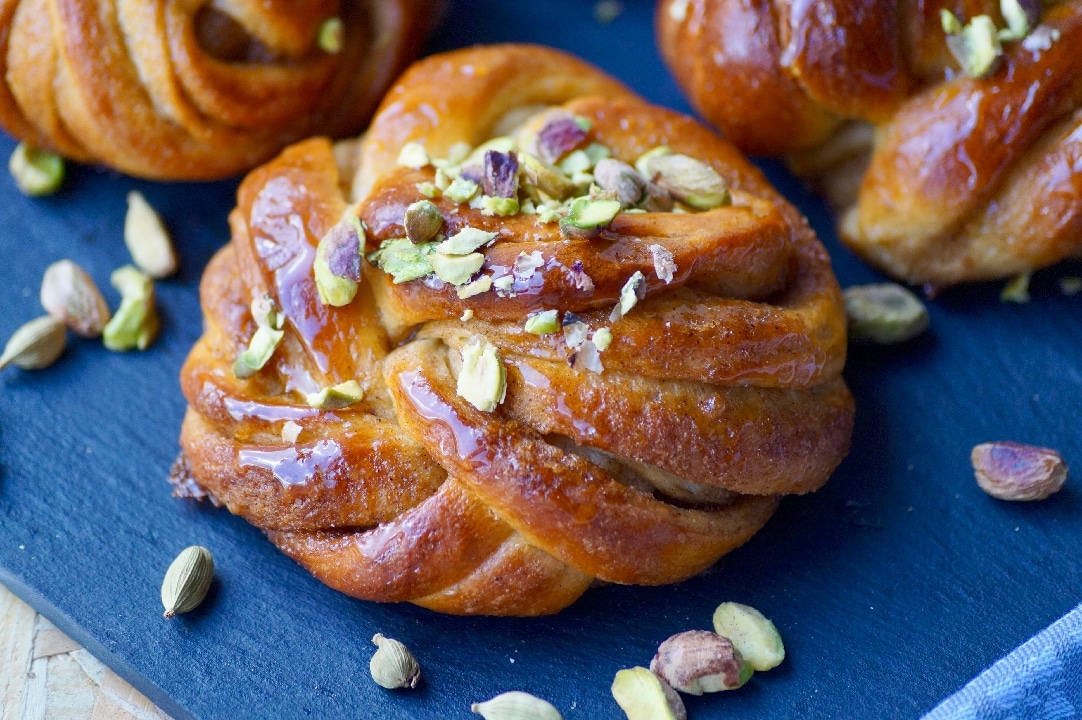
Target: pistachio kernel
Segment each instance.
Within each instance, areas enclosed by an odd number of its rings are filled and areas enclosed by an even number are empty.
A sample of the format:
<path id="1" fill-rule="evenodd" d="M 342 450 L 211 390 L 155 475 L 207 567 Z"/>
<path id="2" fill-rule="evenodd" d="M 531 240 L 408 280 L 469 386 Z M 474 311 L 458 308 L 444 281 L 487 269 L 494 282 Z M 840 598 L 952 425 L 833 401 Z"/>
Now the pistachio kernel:
<path id="1" fill-rule="evenodd" d="M 587 370 L 596 373 L 604 372 L 604 368 L 600 358 L 600 351 L 592 340 L 585 340 L 577 349 L 572 362 L 572 368 L 577 371 L 582 371 Z"/>
<path id="2" fill-rule="evenodd" d="M 377 633 L 371 640 L 378 647 L 370 661 L 370 674 L 375 682 L 386 689 L 415 688 L 420 680 L 421 669 L 413 655 L 403 643 Z"/>
<path id="3" fill-rule="evenodd" d="M 492 197 L 513 199 L 517 197 L 519 162 L 515 152 L 501 152 L 494 150 L 489 150 L 484 154 L 482 184 L 485 195 Z"/>
<path id="4" fill-rule="evenodd" d="M 261 325 L 256 330 L 250 340 L 247 348 L 239 354 L 235 360 L 232 368 L 234 376 L 240 379 L 246 379 L 252 377 L 262 369 L 270 359 L 284 336 L 284 331 Z"/>
<path id="5" fill-rule="evenodd" d="M 424 200 L 415 202 L 408 206 L 404 214 L 403 223 L 407 237 L 412 243 L 417 244 L 427 242 L 433 239 L 443 226 L 444 218 L 438 207 L 430 201 Z"/>
<path id="6" fill-rule="evenodd" d="M 735 689 L 744 685 L 752 675 L 754 671 L 737 650 L 729 639 L 708 631 L 692 630 L 674 635 L 661 643 L 649 669 L 676 690 L 693 695 Z"/>
<path id="7" fill-rule="evenodd" d="M 394 285 L 424 277 L 432 273 L 433 269 L 427 258 L 435 249 L 437 243 L 427 243 L 415 245 L 407 238 L 384 240 L 379 249 L 368 256 L 369 261 L 374 264 L 386 273 L 392 276 Z"/>
<path id="8" fill-rule="evenodd" d="M 46 315 L 30 321 L 18 328 L 8 341 L 0 358 L 0 370 L 12 364 L 23 369 L 41 369 L 49 366 L 61 355 L 66 345 L 66 329 L 64 323 L 52 315 Z"/>
<path id="9" fill-rule="evenodd" d="M 476 166 L 483 169 L 484 158 L 487 152 L 492 151 L 496 151 L 502 153 L 508 153 L 517 150 L 517 144 L 514 138 L 507 136 L 498 136 L 489 139 L 473 149 L 467 157 L 461 161 L 460 165 L 465 168 L 469 166 Z M 480 180 L 480 173 L 477 178 Z"/>
<path id="10" fill-rule="evenodd" d="M 1000 7 L 1001 13 L 1009 28 L 999 30 L 997 36 L 1002 41 L 1010 41 L 1021 40 L 1027 36 L 1033 26 L 1039 22 L 1041 9 L 1041 3 L 1035 0 L 1031 0 L 1024 5 L 1018 0 L 1000 0 Z"/>
<path id="11" fill-rule="evenodd" d="M 117 269 L 110 275 L 110 283 L 121 293 L 121 303 L 116 312 L 103 329 L 102 337 L 105 347 L 113 351 L 144 350 L 155 340 L 160 328 L 160 322 L 155 305 L 155 296 L 153 280 L 133 266 L 128 265 Z"/>
<path id="12" fill-rule="evenodd" d="M 666 156 L 672 154 L 672 150 L 667 146 L 658 146 L 637 157 L 634 163 L 634 166 L 641 176 L 648 179 L 652 177 L 648 164 L 653 158 Z"/>
<path id="13" fill-rule="evenodd" d="M 850 287 L 844 291 L 843 296 L 848 323 L 849 339 L 854 342 L 872 342 L 882 344 L 898 343 L 912 338 L 924 331 L 929 326 L 929 316 L 924 304 L 910 291 L 894 283 L 885 283 Z"/>
<path id="14" fill-rule="evenodd" d="M 647 288 L 645 278 L 641 271 L 636 271 L 625 283 L 621 290 L 619 302 L 610 314 L 610 322 L 615 322 L 626 315 L 641 299 L 645 298 Z"/>
<path id="15" fill-rule="evenodd" d="M 1001 302 L 1010 302 L 1020 304 L 1028 303 L 1031 299 L 1029 292 L 1029 288 L 1031 277 L 1031 272 L 1023 272 L 1011 279 L 1003 288 L 1000 294 L 1000 298 Z"/>
<path id="16" fill-rule="evenodd" d="M 978 15 L 965 25 L 960 33 L 947 36 L 947 46 L 952 55 L 961 66 L 964 73 L 972 78 L 980 78 L 993 74 L 1002 59 L 1002 47 L 994 23 L 988 15 Z"/>
<path id="17" fill-rule="evenodd" d="M 605 326 L 594 331 L 591 340 L 599 352 L 603 352 L 609 348 L 613 340 L 613 336 L 610 329 Z"/>
<path id="18" fill-rule="evenodd" d="M 350 380 L 331 387 L 324 388 L 316 393 L 310 393 L 306 395 L 306 403 L 311 407 L 324 410 L 336 410 L 345 408 L 360 402 L 364 396 L 364 390 L 356 380 Z"/>
<path id="19" fill-rule="evenodd" d="M 558 315 L 559 311 L 554 309 L 539 311 L 531 314 L 527 317 L 524 328 L 526 332 L 537 335 L 553 334 L 559 332 L 561 328 Z"/>
<path id="20" fill-rule="evenodd" d="M 43 307 L 51 315 L 64 323 L 75 333 L 84 337 L 99 337 L 110 317 L 109 307 L 90 275 L 73 261 L 65 259 L 51 264 L 45 271 L 40 292 L 40 299 Z"/>
<path id="21" fill-rule="evenodd" d="M 683 702 L 675 691 L 663 680 L 646 668 L 636 667 L 618 671 L 611 688 L 612 695 L 629 720 L 687 720 L 687 714 Z"/>
<path id="22" fill-rule="evenodd" d="M 255 296 L 250 304 L 250 310 L 252 317 L 258 326 L 263 327 L 267 327 L 274 330 L 280 330 L 284 327 L 285 316 L 279 311 L 274 299 L 270 294 L 264 293 L 265 294 Z"/>
<path id="23" fill-rule="evenodd" d="M 426 182 L 417 183 L 416 188 L 420 194 L 429 199 L 437 199 L 442 197 L 443 193 L 439 186 L 431 182 L 425 181 Z"/>
<path id="24" fill-rule="evenodd" d="M 397 165 L 414 169 L 420 169 L 425 167 L 431 163 L 427 151 L 423 145 L 414 141 L 405 144 L 401 149 L 397 159 Z"/>
<path id="25" fill-rule="evenodd" d="M 461 352 L 462 360 L 461 368 L 457 380 L 457 394 L 479 410 L 490 413 L 504 400 L 506 393 L 506 371 L 496 347 L 483 337 L 475 336 L 464 345 Z"/>
<path id="26" fill-rule="evenodd" d="M 521 691 L 509 691 L 501 694 L 483 703 L 472 703 L 471 712 L 481 715 L 485 720 L 562 720 L 562 716 L 557 709 L 545 700 Z"/>
<path id="27" fill-rule="evenodd" d="M 65 173 L 64 161 L 60 156 L 46 151 L 37 149 L 24 142 L 19 142 L 9 160 L 9 171 L 21 193 L 27 196 L 36 197 L 50 195 L 56 192 L 62 184 Z"/>
<path id="28" fill-rule="evenodd" d="M 940 11 L 940 17 L 942 30 L 947 35 L 955 35 L 961 33 L 963 29 L 963 25 L 954 13 L 944 7 Z"/>
<path id="29" fill-rule="evenodd" d="M 365 233 L 359 218 L 352 214 L 334 225 L 319 242 L 313 264 L 313 272 L 320 301 L 324 305 L 339 307 L 347 305 L 354 299 L 361 279 L 361 254 L 365 241 Z"/>
<path id="30" fill-rule="evenodd" d="M 567 176 L 557 168 L 530 154 L 523 153 L 519 156 L 522 164 L 522 172 L 527 184 L 528 193 L 530 184 L 551 198 L 561 201 L 570 197 L 575 192 L 575 186 Z"/>
<path id="31" fill-rule="evenodd" d="M 562 157 L 573 150 L 586 139 L 589 128 L 584 128 L 577 122 L 576 118 L 565 112 L 554 112 L 548 119 L 538 132 L 536 140 L 536 147 L 541 159 L 548 163 L 555 163 Z"/>
<path id="32" fill-rule="evenodd" d="M 213 556 L 207 548 L 200 546 L 191 546 L 184 549 L 171 563 L 165 575 L 161 589 L 161 599 L 165 609 L 164 618 L 173 618 L 177 614 L 189 612 L 199 606 L 205 598 L 213 579 L 214 569 Z"/>
<path id="33" fill-rule="evenodd" d="M 485 275 L 464 285 L 458 287 L 456 291 L 457 295 L 460 299 L 465 299 L 487 292 L 493 288 L 493 282 L 491 276 Z M 471 309 L 466 311 L 472 313 Z"/>
<path id="34" fill-rule="evenodd" d="M 626 163 L 610 158 L 604 158 L 597 163 L 594 169 L 594 179 L 598 186 L 604 190 L 613 193 L 616 200 L 620 202 L 622 208 L 626 209 L 639 204 L 645 193 L 646 181 L 634 168 Z"/>
<path id="35" fill-rule="evenodd" d="M 646 162 L 650 180 L 670 192 L 675 199 L 697 210 L 708 210 L 730 204 L 731 199 L 726 181 L 709 165 L 694 158 L 681 154 L 657 155 Z"/>
<path id="36" fill-rule="evenodd" d="M 292 420 L 288 420 L 283 423 L 280 434 L 283 441 L 291 444 L 296 443 L 304 427 Z"/>
<path id="37" fill-rule="evenodd" d="M 766 671 L 778 666 L 784 660 L 785 651 L 782 639 L 774 624 L 757 610 L 749 606 L 733 602 L 719 604 L 713 615 L 713 626 L 718 635 L 730 640 L 733 646 L 755 671 Z"/>
<path id="38" fill-rule="evenodd" d="M 177 268 L 177 259 L 170 236 L 157 212 L 138 191 L 130 191 L 127 196 L 128 206 L 124 224 L 124 241 L 136 266 L 150 276 L 156 278 L 163 278 L 173 274 Z"/>
<path id="39" fill-rule="evenodd" d="M 506 217 L 513 216 L 519 213 L 520 209 L 520 204 L 516 198 L 495 197 L 484 195 L 481 199 L 481 203 L 480 208 L 483 215 L 490 216 Z"/>
<path id="40" fill-rule="evenodd" d="M 989 495 L 998 499 L 1012 501 L 1031 501 L 1044 499 L 1057 492 L 1063 487 L 1068 475 L 1068 468 L 1061 455 L 1052 449 L 1006 441 L 979 444 L 971 451 L 971 460 L 978 485 Z"/>
<path id="41" fill-rule="evenodd" d="M 320 26 L 317 37 L 317 44 L 320 49 L 329 54 L 338 54 L 342 49 L 343 45 L 344 25 L 340 17 L 331 17 L 323 22 Z"/>
<path id="42" fill-rule="evenodd" d="M 557 166 L 565 175 L 572 176 L 578 173 L 583 173 L 589 171 L 593 166 L 590 156 L 583 150 L 575 150 L 566 156 Z"/>
<path id="43" fill-rule="evenodd" d="M 563 233 L 569 237 L 585 238 L 596 237 L 614 219 L 621 209 L 621 203 L 615 200 L 591 200 L 585 197 L 579 197 L 571 205 L 568 215 L 560 220 L 560 226 Z"/>
<path id="44" fill-rule="evenodd" d="M 436 251 L 446 255 L 466 255 L 474 252 L 483 246 L 493 243 L 500 236 L 495 232 L 489 232 L 468 226 L 462 228 L 454 235 L 445 240 L 436 246 Z"/>
<path id="45" fill-rule="evenodd" d="M 462 176 L 453 180 L 448 187 L 443 190 L 444 195 L 456 203 L 460 204 L 469 202 L 477 193 L 479 189 L 479 184 Z"/>
<path id="46" fill-rule="evenodd" d="M 444 282 L 457 286 L 465 285 L 484 265 L 485 257 L 482 253 L 473 253 L 465 255 L 448 255 L 436 252 L 426 257 L 437 277 Z"/>

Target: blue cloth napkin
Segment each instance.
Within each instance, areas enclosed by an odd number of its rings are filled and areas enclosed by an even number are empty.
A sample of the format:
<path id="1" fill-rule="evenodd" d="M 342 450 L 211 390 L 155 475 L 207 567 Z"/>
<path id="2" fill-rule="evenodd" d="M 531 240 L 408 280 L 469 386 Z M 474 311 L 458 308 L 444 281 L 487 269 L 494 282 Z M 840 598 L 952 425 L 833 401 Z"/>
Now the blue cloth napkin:
<path id="1" fill-rule="evenodd" d="M 983 672 L 925 716 L 922 720 L 1075 720 L 1082 717 L 1082 604 Z"/>

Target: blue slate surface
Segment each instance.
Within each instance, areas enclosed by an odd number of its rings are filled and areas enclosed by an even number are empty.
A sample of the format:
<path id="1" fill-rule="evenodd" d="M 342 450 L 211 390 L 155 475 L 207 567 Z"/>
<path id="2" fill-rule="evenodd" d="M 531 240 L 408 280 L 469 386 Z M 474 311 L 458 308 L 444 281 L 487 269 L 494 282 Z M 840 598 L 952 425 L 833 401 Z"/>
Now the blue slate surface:
<path id="1" fill-rule="evenodd" d="M 58 365 L 37 374 L 10 369 L 0 373 L 0 579 L 177 718 L 355 717 L 396 718 L 468 718 L 468 704 L 514 688 L 550 699 L 568 720 L 622 717 L 608 691 L 613 676 L 622 667 L 648 663 L 661 639 L 684 629 L 709 628 L 712 610 L 723 599 L 751 604 L 776 621 L 790 653 L 782 667 L 760 675 L 738 692 L 687 700 L 691 718 L 915 718 L 1082 600 L 1082 501 L 1075 486 L 1040 504 L 1012 505 L 987 498 L 974 484 L 968 458 L 972 445 L 996 438 L 1050 445 L 1082 467 L 1078 412 L 1082 404 L 1082 296 L 1062 297 L 1056 278 L 1082 274 L 1082 265 L 1069 263 L 1037 274 L 1028 306 L 1000 304 L 997 285 L 953 290 L 931 304 L 932 332 L 906 347 L 853 349 L 846 375 L 859 405 L 853 451 L 824 490 L 812 496 L 788 499 L 763 532 L 698 579 L 665 588 L 598 587 L 557 617 L 526 620 L 448 618 L 410 606 L 380 606 L 353 600 L 323 587 L 266 542 L 260 532 L 223 511 L 171 498 L 166 480 L 184 407 L 176 376 L 202 322 L 195 288 L 203 265 L 227 236 L 226 220 L 236 184 L 172 185 L 145 183 L 100 170 L 76 168 L 61 195 L 39 201 L 20 197 L 7 177 L 0 177 L 0 337 L 42 312 L 36 298 L 42 270 L 66 256 L 85 266 L 116 304 L 107 274 L 129 259 L 120 237 L 127 190 L 140 188 L 174 229 L 183 266 L 179 276 L 158 284 L 164 334 L 148 353 L 116 355 L 92 341 L 74 340 Z M 555 0 L 527 5 L 478 0 L 452 3 L 433 50 L 506 39 L 546 42 L 586 56 L 659 104 L 687 109 L 653 50 L 650 1 L 626 0 L 624 14 L 607 27 L 593 21 L 591 2 Z M 214 550 L 219 575 L 203 608 L 171 622 L 163 621 L 158 594 L 162 574 L 177 551 L 196 542 Z M 369 680 L 367 666 L 375 631 L 406 641 L 424 665 L 424 685 L 414 693 L 386 693 Z M 810 217 L 831 251 L 843 286 L 882 279 L 837 244 L 823 205 L 775 167 L 770 176 Z M 3 138 L 0 157 L 14 146 Z"/>

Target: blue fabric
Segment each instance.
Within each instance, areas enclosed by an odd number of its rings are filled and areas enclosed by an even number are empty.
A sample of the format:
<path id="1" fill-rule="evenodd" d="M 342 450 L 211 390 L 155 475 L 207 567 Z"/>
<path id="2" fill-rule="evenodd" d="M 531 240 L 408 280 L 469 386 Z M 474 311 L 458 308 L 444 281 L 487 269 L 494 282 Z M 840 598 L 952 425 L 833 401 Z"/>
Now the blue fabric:
<path id="1" fill-rule="evenodd" d="M 1074 720 L 1082 717 L 1082 604 L 997 662 L 925 716 L 923 720 Z"/>

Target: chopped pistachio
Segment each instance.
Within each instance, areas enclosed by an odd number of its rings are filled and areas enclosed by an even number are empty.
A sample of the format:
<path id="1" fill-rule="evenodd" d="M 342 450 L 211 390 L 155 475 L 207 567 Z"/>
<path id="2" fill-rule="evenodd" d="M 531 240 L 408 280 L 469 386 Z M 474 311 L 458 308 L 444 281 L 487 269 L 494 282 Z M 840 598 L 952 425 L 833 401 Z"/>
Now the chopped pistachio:
<path id="1" fill-rule="evenodd" d="M 658 244 L 653 244 L 648 247 L 651 252 L 656 275 L 667 284 L 671 283 L 674 277 L 674 274 L 677 269 L 673 254 L 666 248 Z"/>
<path id="2" fill-rule="evenodd" d="M 555 163 L 562 157 L 573 150 L 586 138 L 589 127 L 584 127 L 580 124 L 579 119 L 563 111 L 557 111 L 547 115 L 547 120 L 537 133 L 536 144 L 536 149 L 541 158 L 547 163 Z"/>
<path id="3" fill-rule="evenodd" d="M 453 171 L 449 168 L 440 168 L 435 171 L 434 182 L 435 188 L 439 191 L 441 195 L 445 194 L 450 186 L 459 176 L 457 172 L 458 168 Z"/>
<path id="4" fill-rule="evenodd" d="M 124 224 L 124 240 L 136 266 L 153 278 L 163 278 L 173 274 L 177 268 L 177 258 L 169 235 L 159 215 L 139 191 L 130 191 L 127 196 L 128 206 Z"/>
<path id="5" fill-rule="evenodd" d="M 466 308 L 460 317 L 460 321 L 465 322 L 471 320 L 474 316 L 474 310 L 470 308 Z"/>
<path id="6" fill-rule="evenodd" d="M 415 245 L 406 238 L 385 240 L 379 249 L 369 255 L 369 260 L 375 264 L 383 271 L 392 276 L 395 284 L 406 282 L 429 275 L 433 270 L 426 257 L 434 251 L 436 243 L 426 243 L 419 245 Z"/>
<path id="7" fill-rule="evenodd" d="M 567 216 L 560 221 L 561 228 L 569 235 L 584 237 L 597 235 L 601 229 L 611 223 L 622 207 L 620 202 L 615 200 L 590 200 L 585 197 L 580 197 L 573 202 Z"/>
<path id="8" fill-rule="evenodd" d="M 593 122 L 587 117 L 579 115 L 574 115 L 573 120 L 579 128 L 585 132 L 589 132 L 593 127 Z"/>
<path id="9" fill-rule="evenodd" d="M 348 407 L 361 401 L 365 395 L 363 389 L 356 380 L 350 380 L 331 387 L 325 388 L 316 393 L 310 393 L 306 395 L 306 402 L 310 407 L 326 410 L 335 410 Z"/>
<path id="10" fill-rule="evenodd" d="M 497 216 L 504 217 L 516 215 L 520 209 L 519 201 L 515 198 L 494 197 L 486 195 L 481 198 L 481 210 L 483 215 L 490 216 Z"/>
<path id="11" fill-rule="evenodd" d="M 651 180 L 669 192 L 678 200 L 698 210 L 707 210 L 732 203 L 726 181 L 708 164 L 682 154 L 670 154 L 653 157 L 646 163 Z"/>
<path id="12" fill-rule="evenodd" d="M 667 146 L 658 146 L 642 154 L 634 163 L 635 168 L 641 175 L 649 180 L 652 176 L 648 166 L 648 164 L 653 158 L 671 155 L 673 151 Z"/>
<path id="13" fill-rule="evenodd" d="M 447 155 L 447 161 L 452 164 L 460 164 L 468 158 L 472 151 L 472 147 L 468 142 L 460 141 L 453 144 L 449 149 Z"/>
<path id="14" fill-rule="evenodd" d="M 1002 57 L 1002 49 L 994 23 L 988 15 L 977 15 L 962 29 L 961 33 L 947 36 L 948 49 L 961 66 L 966 75 L 976 78 L 985 77 L 995 71 Z"/>
<path id="15" fill-rule="evenodd" d="M 1060 288 L 1060 292 L 1064 295 L 1071 296 L 1079 294 L 1082 290 L 1082 277 L 1074 276 L 1064 276 L 1059 279 L 1058 283 Z"/>
<path id="16" fill-rule="evenodd" d="M 594 170 L 594 179 L 598 186 L 604 190 L 613 193 L 614 198 L 621 203 L 622 208 L 626 209 L 637 205 L 642 199 L 645 192 L 646 181 L 634 168 L 626 163 L 610 158 L 604 158 L 597 163 Z"/>
<path id="17" fill-rule="evenodd" d="M 420 169 L 425 167 L 430 164 L 429 156 L 424 146 L 417 142 L 407 142 L 401 149 L 397 161 L 397 165 L 416 169 Z"/>
<path id="18" fill-rule="evenodd" d="M 407 207 L 403 220 L 403 225 L 408 239 L 415 244 L 427 242 L 433 239 L 440 230 L 444 221 L 443 215 L 435 204 L 427 200 L 412 203 Z"/>
<path id="19" fill-rule="evenodd" d="M 291 420 L 288 420 L 283 423 L 280 434 L 283 441 L 289 443 L 296 443 L 303 429 L 301 425 Z"/>
<path id="20" fill-rule="evenodd" d="M 234 376 L 240 379 L 245 379 L 251 377 L 260 371 L 270 359 L 284 336 L 284 331 L 274 329 L 268 326 L 259 326 L 249 342 L 248 347 L 237 356 L 233 365 Z"/>
<path id="21" fill-rule="evenodd" d="M 1030 30 L 1030 18 L 1018 0 L 1000 0 L 1001 13 L 1009 28 L 999 30 L 997 36 L 1002 41 L 1009 41 L 1020 40 L 1026 37 Z"/>
<path id="22" fill-rule="evenodd" d="M 557 166 L 564 174 L 570 176 L 576 173 L 588 171 L 594 164 L 591 160 L 590 156 L 583 150 L 575 150 L 566 156 Z"/>
<path id="23" fill-rule="evenodd" d="M 603 352 L 609 348 L 613 340 L 613 336 L 610 329 L 605 326 L 594 331 L 591 339 L 598 351 Z"/>
<path id="24" fill-rule="evenodd" d="M 160 323 L 156 309 L 154 288 L 152 279 L 133 266 L 128 265 L 117 269 L 111 274 L 110 283 L 121 293 L 121 304 L 117 311 L 103 329 L 103 341 L 106 348 L 116 351 L 124 351 L 134 349 L 142 350 L 149 346 L 157 336 L 160 327 Z"/>
<path id="25" fill-rule="evenodd" d="M 961 33 L 963 29 L 963 25 L 954 13 L 944 7 L 940 11 L 941 26 L 943 31 L 946 35 L 953 35 Z"/>
<path id="26" fill-rule="evenodd" d="M 686 709 L 679 695 L 663 680 L 646 668 L 642 667 L 635 667 L 618 671 L 611 688 L 612 695 L 629 720 L 687 720 Z"/>
<path id="27" fill-rule="evenodd" d="M 562 200 L 570 197 L 575 190 L 575 186 L 568 177 L 557 168 L 530 154 L 523 153 L 519 156 L 522 164 L 522 171 L 527 184 L 532 185 L 552 198 Z"/>
<path id="28" fill-rule="evenodd" d="M 538 213 L 536 207 L 531 199 L 526 199 L 521 205 L 520 212 L 524 214 L 529 214 L 534 215 Z"/>
<path id="29" fill-rule="evenodd" d="M 468 341 L 462 348 L 462 363 L 457 382 L 457 393 L 477 409 L 486 412 L 491 412 L 504 400 L 506 393 L 506 371 L 496 347 L 483 337 L 476 336 Z"/>
<path id="30" fill-rule="evenodd" d="M 318 32 L 317 44 L 320 49 L 330 54 L 336 54 L 341 51 L 343 44 L 343 39 L 344 25 L 340 17 L 331 17 L 322 23 Z"/>
<path id="31" fill-rule="evenodd" d="M 484 263 L 485 258 L 482 253 L 475 253 L 464 255 L 448 255 L 436 252 L 426 257 L 437 277 L 444 282 L 458 286 L 466 284 L 474 274 L 480 270 Z"/>
<path id="32" fill-rule="evenodd" d="M 576 289 L 589 293 L 593 292 L 595 288 L 595 284 L 590 276 L 585 272 L 582 260 L 576 260 L 572 265 L 569 272 L 570 277 Z"/>
<path id="33" fill-rule="evenodd" d="M 359 218 L 351 213 L 334 225 L 319 242 L 313 264 L 313 271 L 319 298 L 322 304 L 339 307 L 347 305 L 354 299 L 361 277 L 361 255 L 365 240 L 365 233 Z"/>
<path id="34" fill-rule="evenodd" d="M 560 208 L 542 206 L 537 213 L 537 223 L 542 225 L 549 224 L 558 223 L 563 216 Z"/>
<path id="35" fill-rule="evenodd" d="M 284 327 L 285 316 L 280 313 L 272 296 L 268 294 L 264 294 L 259 296 L 254 297 L 250 305 L 250 311 L 254 320 L 258 326 L 265 326 L 275 330 L 280 330 Z"/>
<path id="36" fill-rule="evenodd" d="M 921 333 L 928 327 L 929 318 L 925 305 L 912 293 L 894 282 L 850 287 L 844 291 L 844 302 L 848 323 L 850 340 L 856 342 L 867 341 L 883 344 L 892 344 L 907 340 Z"/>
<path id="37" fill-rule="evenodd" d="M 612 154 L 610 149 L 604 145 L 596 142 L 587 145 L 584 151 L 590 163 L 590 168 L 593 168 L 600 161 L 607 158 L 610 158 Z"/>
<path id="38" fill-rule="evenodd" d="M 425 197 L 431 199 L 437 199 L 443 196 L 442 190 L 436 184 L 426 181 L 425 182 L 417 183 L 416 186 L 417 190 Z"/>
<path id="39" fill-rule="evenodd" d="M 477 183 L 465 178 L 457 178 L 443 191 L 445 196 L 457 203 L 466 203 L 477 194 L 479 187 Z"/>
<path id="40" fill-rule="evenodd" d="M 610 322 L 615 322 L 627 314 L 637 304 L 639 300 L 644 298 L 646 293 L 646 284 L 645 277 L 641 271 L 636 271 L 626 282 L 621 290 L 619 303 L 614 308 L 610 315 Z"/>
<path id="41" fill-rule="evenodd" d="M 482 185 L 485 195 L 495 197 L 512 199 L 517 197 L 518 183 L 519 162 L 515 152 L 502 152 L 490 150 L 485 153 L 483 164 Z"/>
<path id="42" fill-rule="evenodd" d="M 27 196 L 36 197 L 49 195 L 55 193 L 63 182 L 65 171 L 64 161 L 60 156 L 43 150 L 36 149 L 24 142 L 20 142 L 9 159 L 9 170 L 20 192 Z"/>
<path id="43" fill-rule="evenodd" d="M 1000 294 L 1000 300 L 1003 302 L 1011 302 L 1021 304 L 1029 303 L 1030 299 L 1029 288 L 1031 276 L 1031 272 L 1025 272 L 1016 276 L 1005 285 Z"/>
<path id="44" fill-rule="evenodd" d="M 465 255 L 475 252 L 478 248 L 493 243 L 498 237 L 498 233 L 485 231 L 468 226 L 460 229 L 457 233 L 441 243 L 436 248 L 436 252 L 448 255 Z"/>
<path id="45" fill-rule="evenodd" d="M 475 148 L 472 151 L 460 164 L 464 166 L 473 165 L 483 166 L 485 154 L 489 151 L 495 151 L 503 153 L 508 153 L 517 150 L 517 144 L 515 140 L 508 136 L 498 136 L 488 140 Z"/>
<path id="46" fill-rule="evenodd" d="M 526 320 L 525 325 L 525 331 L 532 334 L 540 335 L 553 334 L 560 331 L 559 314 L 558 309 L 540 311 L 529 315 Z"/>
<path id="47" fill-rule="evenodd" d="M 514 284 L 515 279 L 513 275 L 504 275 L 493 279 L 493 286 L 499 293 L 510 293 L 511 290 Z"/>

